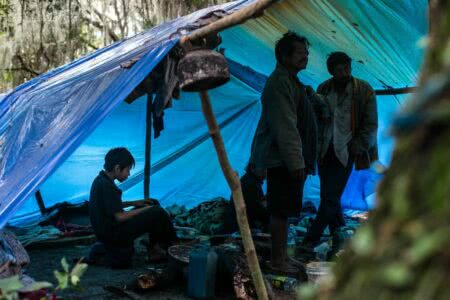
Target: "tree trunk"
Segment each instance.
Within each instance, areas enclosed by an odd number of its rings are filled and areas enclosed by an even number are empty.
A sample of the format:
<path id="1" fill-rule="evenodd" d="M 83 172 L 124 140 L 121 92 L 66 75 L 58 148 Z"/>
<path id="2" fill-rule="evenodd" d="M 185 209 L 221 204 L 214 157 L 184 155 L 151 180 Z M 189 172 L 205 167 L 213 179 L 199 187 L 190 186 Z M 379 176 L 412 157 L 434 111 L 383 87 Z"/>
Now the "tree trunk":
<path id="1" fill-rule="evenodd" d="M 450 1 L 430 1 L 430 29 L 429 46 L 418 92 L 410 102 L 407 108 L 393 125 L 397 141 L 392 163 L 378 190 L 378 206 L 367 225 L 360 228 L 334 269 L 335 279 L 321 286 L 313 298 L 322 299 L 450 299 L 450 106 Z M 302 300 L 306 298 L 307 289 L 303 289 Z"/>

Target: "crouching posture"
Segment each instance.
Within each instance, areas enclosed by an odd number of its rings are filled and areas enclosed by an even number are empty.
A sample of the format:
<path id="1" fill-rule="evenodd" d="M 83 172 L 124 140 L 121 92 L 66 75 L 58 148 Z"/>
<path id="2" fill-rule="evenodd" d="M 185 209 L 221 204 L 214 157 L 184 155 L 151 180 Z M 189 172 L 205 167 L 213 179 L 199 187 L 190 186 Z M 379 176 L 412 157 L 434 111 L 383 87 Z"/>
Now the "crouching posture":
<path id="1" fill-rule="evenodd" d="M 149 260 L 156 260 L 164 258 L 166 249 L 176 240 L 176 234 L 169 217 L 165 210 L 152 200 L 142 200 L 126 202 L 122 202 L 122 192 L 113 181 L 123 182 L 129 177 L 131 168 L 134 167 L 135 161 L 131 153 L 125 148 L 113 148 L 106 154 L 104 168 L 94 180 L 91 187 L 89 205 L 89 212 L 92 227 L 98 239 L 104 246 L 109 263 L 113 267 L 127 267 L 131 265 L 131 259 L 133 252 L 133 244 L 135 239 L 148 233 L 149 243 Z M 136 207 L 132 210 L 124 211 L 124 207 Z"/>

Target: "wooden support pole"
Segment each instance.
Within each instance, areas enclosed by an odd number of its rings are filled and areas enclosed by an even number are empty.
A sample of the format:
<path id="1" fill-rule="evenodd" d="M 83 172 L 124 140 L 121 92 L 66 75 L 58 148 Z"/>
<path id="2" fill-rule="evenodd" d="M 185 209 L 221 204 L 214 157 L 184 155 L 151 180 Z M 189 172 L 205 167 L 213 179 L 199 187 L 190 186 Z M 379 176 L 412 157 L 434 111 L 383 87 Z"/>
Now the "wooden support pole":
<path id="1" fill-rule="evenodd" d="M 148 92 L 147 96 L 146 113 L 146 122 L 145 145 L 145 154 L 144 177 L 144 199 L 150 199 L 150 180 L 151 158 L 151 143 L 152 121 L 152 94 Z"/>
<path id="2" fill-rule="evenodd" d="M 45 214 L 47 211 L 47 210 L 44 203 L 42 195 L 39 189 L 37 192 L 36 190 L 35 196 L 38 206 L 40 210 L 41 214 Z"/>
<path id="3" fill-rule="evenodd" d="M 260 268 L 247 217 L 245 204 L 238 175 L 232 168 L 229 162 L 220 131 L 215 118 L 207 91 L 202 91 L 200 94 L 202 105 L 202 110 L 208 126 L 210 136 L 211 136 L 219 161 L 222 170 L 229 186 L 232 192 L 236 213 L 238 223 L 250 271 L 255 287 L 257 293 L 258 299 L 263 300 L 268 299 L 267 291 L 264 283 L 264 279 Z"/>
<path id="4" fill-rule="evenodd" d="M 208 25 L 204 26 L 181 38 L 180 43 L 182 45 L 186 42 L 190 40 L 192 41 L 197 39 L 202 38 L 210 34 L 217 33 L 221 31 L 236 25 L 242 23 L 251 18 L 253 18 L 261 15 L 265 9 L 275 2 L 277 0 L 258 0 L 252 4 L 245 7 Z"/>
<path id="5" fill-rule="evenodd" d="M 375 90 L 375 94 L 378 95 L 397 95 L 401 94 L 414 93 L 417 91 L 417 87 L 406 87 L 402 88 L 392 88 Z"/>

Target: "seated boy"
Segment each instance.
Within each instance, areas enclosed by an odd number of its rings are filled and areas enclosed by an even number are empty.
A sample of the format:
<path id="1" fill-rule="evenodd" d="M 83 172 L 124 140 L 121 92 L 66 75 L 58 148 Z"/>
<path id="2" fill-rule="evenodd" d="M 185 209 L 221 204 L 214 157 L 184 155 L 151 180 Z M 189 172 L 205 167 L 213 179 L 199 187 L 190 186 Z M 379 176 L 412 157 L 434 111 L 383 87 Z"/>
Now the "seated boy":
<path id="1" fill-rule="evenodd" d="M 111 267 L 130 267 L 134 240 L 144 234 L 148 232 L 149 244 L 149 260 L 156 260 L 164 257 L 165 251 L 176 239 L 176 234 L 170 219 L 165 210 L 151 200 L 145 200 L 122 202 L 122 192 L 113 181 L 123 182 L 129 177 L 131 168 L 135 166 L 135 161 L 131 153 L 125 148 L 113 148 L 106 154 L 104 168 L 94 180 L 91 187 L 89 205 L 89 212 L 92 227 L 99 241 L 104 244 Z M 126 211 L 122 208 L 134 206 L 134 210 Z"/>

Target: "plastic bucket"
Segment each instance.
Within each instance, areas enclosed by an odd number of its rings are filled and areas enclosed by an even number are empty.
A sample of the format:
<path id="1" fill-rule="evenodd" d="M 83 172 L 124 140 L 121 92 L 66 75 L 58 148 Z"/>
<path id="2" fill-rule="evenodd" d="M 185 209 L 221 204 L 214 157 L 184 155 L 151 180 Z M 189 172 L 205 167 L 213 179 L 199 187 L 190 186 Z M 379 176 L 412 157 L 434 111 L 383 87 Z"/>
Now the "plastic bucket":
<path id="1" fill-rule="evenodd" d="M 331 269 L 334 263 L 333 262 L 329 262 L 323 261 L 325 262 L 311 262 L 307 264 L 305 269 L 308 279 L 309 282 L 317 284 L 319 281 L 328 276 L 330 276 L 331 272 Z"/>

